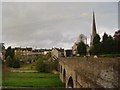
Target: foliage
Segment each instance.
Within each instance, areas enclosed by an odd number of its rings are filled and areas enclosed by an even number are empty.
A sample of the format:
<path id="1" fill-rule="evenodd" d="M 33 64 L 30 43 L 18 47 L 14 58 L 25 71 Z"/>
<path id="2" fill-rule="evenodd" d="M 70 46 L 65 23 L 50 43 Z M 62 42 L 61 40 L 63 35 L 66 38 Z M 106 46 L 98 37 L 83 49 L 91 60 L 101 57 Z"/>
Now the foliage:
<path id="1" fill-rule="evenodd" d="M 108 39 L 108 34 L 104 33 L 102 41 L 103 42 Z"/>
<path id="2" fill-rule="evenodd" d="M 116 52 L 119 53 L 120 53 L 120 30 L 119 30 L 115 32 L 114 37 L 116 44 Z"/>
<path id="3" fill-rule="evenodd" d="M 115 32 L 114 36 L 115 40 L 120 40 L 120 30 L 119 30 Z"/>
<path id="4" fill-rule="evenodd" d="M 90 50 L 90 52 L 89 50 L 90 54 L 94 54 L 92 55 L 96 54 L 96 55 L 100 54 L 100 38 L 99 34 L 96 34 L 93 40 L 93 45 Z"/>
<path id="5" fill-rule="evenodd" d="M 11 46 L 7 48 L 5 55 L 5 59 L 9 56 L 10 56 L 12 60 L 14 57 L 14 51 L 15 50 L 11 49 Z"/>
<path id="6" fill-rule="evenodd" d="M 91 47 L 90 52 L 90 53 L 95 55 L 95 54 L 99 55 L 97 54 L 101 55 L 100 54 L 102 55 L 107 54 L 120 54 L 120 38 L 119 40 L 120 35 L 120 31 L 119 29 L 116 33 L 115 31 L 114 38 L 110 35 L 106 34 L 108 33 L 104 33 L 103 37 L 102 35 L 102 40 L 100 43 L 100 39 L 99 35 L 95 36 L 94 40 L 93 41 L 94 45 L 93 43 L 93 47 Z"/>
<path id="7" fill-rule="evenodd" d="M 9 56 L 7 56 L 6 61 L 7 62 L 5 62 L 7 67 L 12 67 L 13 65 L 13 61 L 11 57 Z"/>
<path id="8" fill-rule="evenodd" d="M 51 57 L 51 53 L 49 51 L 46 55 L 47 58 L 50 58 Z"/>
<path id="9" fill-rule="evenodd" d="M 44 67 L 45 69 L 44 65 L 44 61 L 43 58 L 39 58 L 36 63 L 36 70 L 40 72 L 44 72 Z"/>
<path id="10" fill-rule="evenodd" d="M 20 63 L 19 59 L 14 59 L 16 60 L 11 59 L 11 57 L 9 55 L 6 59 L 6 62 L 5 63 L 7 67 L 20 68 Z"/>
<path id="11" fill-rule="evenodd" d="M 79 42 L 77 46 L 77 50 L 78 54 L 82 55 L 86 55 L 86 44 L 85 46 L 84 42 L 80 41 L 82 42 Z"/>
<path id="12" fill-rule="evenodd" d="M 19 59 L 15 59 L 13 62 L 13 68 L 20 68 L 20 63 Z"/>
<path id="13" fill-rule="evenodd" d="M 116 50 L 114 50 L 115 48 L 115 43 L 112 37 L 110 36 L 108 36 L 105 40 L 101 42 L 101 53 L 105 54 L 112 53 Z"/>
<path id="14" fill-rule="evenodd" d="M 40 72 L 50 72 L 51 71 L 50 64 L 51 63 L 49 63 L 47 58 L 43 56 L 42 56 L 38 58 L 36 65 L 36 70 Z"/>
<path id="15" fill-rule="evenodd" d="M 54 70 L 58 70 L 58 60 L 53 60 L 49 58 L 49 59 L 45 56 L 39 56 L 38 60 L 37 58 L 36 66 L 36 70 L 40 72 L 47 72 L 48 73 L 53 71 Z"/>
<path id="16" fill-rule="evenodd" d="M 99 34 L 96 34 L 93 40 L 93 45 L 98 45 L 100 42 L 100 38 Z"/>

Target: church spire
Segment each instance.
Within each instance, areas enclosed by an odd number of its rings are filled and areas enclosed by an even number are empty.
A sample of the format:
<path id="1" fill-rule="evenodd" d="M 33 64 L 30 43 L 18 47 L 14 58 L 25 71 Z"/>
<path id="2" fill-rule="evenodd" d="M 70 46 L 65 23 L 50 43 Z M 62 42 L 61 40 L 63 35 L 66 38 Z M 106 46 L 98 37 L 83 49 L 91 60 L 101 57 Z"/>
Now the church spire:
<path id="1" fill-rule="evenodd" d="M 93 46 L 93 40 L 96 34 L 96 28 L 95 15 L 93 10 L 93 17 L 92 26 L 92 30 L 91 41 L 90 45 Z"/>
<path id="2" fill-rule="evenodd" d="M 95 15 L 93 10 L 93 19 L 92 32 L 93 37 L 96 33 L 96 28 Z"/>

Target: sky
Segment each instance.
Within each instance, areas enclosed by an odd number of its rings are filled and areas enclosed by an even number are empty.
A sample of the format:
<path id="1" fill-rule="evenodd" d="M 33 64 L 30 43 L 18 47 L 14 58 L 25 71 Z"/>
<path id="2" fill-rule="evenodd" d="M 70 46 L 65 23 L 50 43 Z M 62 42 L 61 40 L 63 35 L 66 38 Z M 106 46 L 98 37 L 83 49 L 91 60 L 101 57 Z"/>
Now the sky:
<path id="1" fill-rule="evenodd" d="M 116 2 L 3 2 L 2 5 L 2 42 L 4 42 L 6 47 L 10 46 L 15 47 L 23 47 L 44 48 L 48 48 L 59 47 L 67 49 L 72 47 L 72 46 L 78 39 L 80 34 L 84 34 L 87 38 L 87 42 L 89 45 L 90 41 L 90 35 L 92 31 L 92 17 L 93 11 L 95 12 L 96 24 L 97 28 L 97 32 L 102 38 L 103 33 L 105 32 L 113 36 L 114 32 L 119 29 L 118 28 L 118 3 Z"/>

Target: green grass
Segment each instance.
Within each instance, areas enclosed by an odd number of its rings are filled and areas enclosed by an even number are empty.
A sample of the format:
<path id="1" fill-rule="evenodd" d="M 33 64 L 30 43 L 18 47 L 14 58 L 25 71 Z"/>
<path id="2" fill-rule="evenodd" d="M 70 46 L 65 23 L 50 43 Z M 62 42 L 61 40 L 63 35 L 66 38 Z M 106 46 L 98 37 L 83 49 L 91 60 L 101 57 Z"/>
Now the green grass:
<path id="1" fill-rule="evenodd" d="M 26 77 L 59 77 L 59 75 L 58 74 L 46 73 L 41 73 L 37 72 L 31 73 L 33 72 L 26 72 L 28 73 L 24 72 L 9 72 L 5 74 L 9 74 L 9 77 L 19 77 L 17 78 Z"/>
<path id="2" fill-rule="evenodd" d="M 22 70 L 20 69 L 25 70 L 36 70 L 35 65 L 35 63 L 30 63 L 32 64 L 21 64 L 20 68 L 18 69 Z"/>
<path id="3" fill-rule="evenodd" d="M 60 80 L 59 77 L 59 75 L 57 74 L 43 73 L 23 73 L 19 72 L 21 73 L 7 73 L 9 74 L 7 78 L 3 80 L 3 87 L 32 87 L 39 88 L 54 87 L 63 87 L 63 85 Z"/>

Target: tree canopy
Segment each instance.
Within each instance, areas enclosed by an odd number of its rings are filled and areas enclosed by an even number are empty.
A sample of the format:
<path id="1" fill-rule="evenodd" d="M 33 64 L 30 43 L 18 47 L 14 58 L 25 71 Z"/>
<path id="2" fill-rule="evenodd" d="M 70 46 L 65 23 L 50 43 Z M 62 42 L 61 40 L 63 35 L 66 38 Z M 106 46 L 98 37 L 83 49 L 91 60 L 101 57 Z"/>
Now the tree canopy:
<path id="1" fill-rule="evenodd" d="M 82 40 L 81 42 L 79 42 L 77 46 L 77 50 L 78 54 L 82 55 L 86 55 L 86 46 Z"/>
<path id="2" fill-rule="evenodd" d="M 9 56 L 10 56 L 12 60 L 14 57 L 14 50 L 10 48 L 12 47 L 10 46 L 9 46 L 6 51 L 5 55 L 5 59 Z"/>
<path id="3" fill-rule="evenodd" d="M 93 45 L 99 44 L 100 42 L 100 38 L 99 34 L 96 34 L 93 40 Z"/>
<path id="4" fill-rule="evenodd" d="M 120 52 L 120 30 L 118 30 L 118 32 L 117 30 L 112 38 L 112 36 L 107 34 L 108 33 L 104 33 L 103 37 L 102 35 L 102 40 L 100 43 L 100 37 L 97 33 L 96 36 L 94 38 L 93 43 L 93 47 L 91 47 L 90 52 L 90 53 L 95 55 L 95 54 L 99 55 L 97 54 L 119 54 Z"/>

